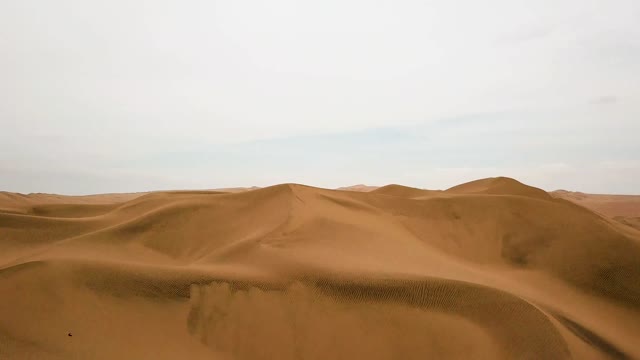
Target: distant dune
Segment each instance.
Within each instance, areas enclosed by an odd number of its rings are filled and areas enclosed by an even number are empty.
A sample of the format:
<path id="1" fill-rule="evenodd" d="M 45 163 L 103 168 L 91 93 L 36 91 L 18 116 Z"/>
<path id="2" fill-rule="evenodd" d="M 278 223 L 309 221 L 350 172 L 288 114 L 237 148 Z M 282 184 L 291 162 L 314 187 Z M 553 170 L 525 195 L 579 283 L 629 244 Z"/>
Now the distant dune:
<path id="1" fill-rule="evenodd" d="M 350 186 L 337 188 L 337 190 L 351 191 L 368 192 L 374 190 L 378 188 L 377 186 L 370 186 L 362 184 L 357 184 L 359 185 L 354 185 Z"/>
<path id="2" fill-rule="evenodd" d="M 409 198 L 417 198 L 434 195 L 439 193 L 441 191 L 435 190 L 431 190 L 421 189 L 405 186 L 395 184 L 391 184 L 376 189 L 371 192 L 378 194 L 380 194 L 393 196 Z"/>
<path id="3" fill-rule="evenodd" d="M 589 194 L 578 192 L 572 192 L 564 190 L 558 190 L 550 193 L 554 197 L 568 200 L 592 210 L 605 216 L 613 218 L 622 223 L 636 228 L 640 230 L 640 195 L 617 195 L 595 194 Z"/>
<path id="4" fill-rule="evenodd" d="M 390 184 L 379 188 L 362 185 L 332 190 L 288 183 L 264 188 L 158 192 L 70 197 L 57 195 L 0 193 L 0 359 L 626 359 L 640 358 L 640 231 L 613 218 L 638 216 L 633 197 L 623 198 L 562 192 L 548 193 L 506 177 L 477 180 L 439 192 Z"/>

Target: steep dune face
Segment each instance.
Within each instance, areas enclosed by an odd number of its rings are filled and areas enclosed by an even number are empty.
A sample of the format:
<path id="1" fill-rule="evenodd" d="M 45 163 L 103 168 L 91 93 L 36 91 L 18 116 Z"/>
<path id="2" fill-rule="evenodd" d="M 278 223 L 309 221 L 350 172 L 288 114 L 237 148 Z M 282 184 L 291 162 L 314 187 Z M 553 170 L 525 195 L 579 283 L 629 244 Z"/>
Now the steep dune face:
<path id="1" fill-rule="evenodd" d="M 450 255 L 480 264 L 509 266 L 514 268 L 533 269 L 547 271 L 576 285 L 621 299 L 626 299 L 633 303 L 640 299 L 640 287 L 626 280 L 630 277 L 637 278 L 640 274 L 637 258 L 640 254 L 640 248 L 637 241 L 620 233 L 607 222 L 591 213 L 578 210 L 561 202 L 545 201 L 517 196 L 492 196 L 462 195 L 453 197 L 437 197 L 399 206 L 396 216 L 418 238 Z"/>
<path id="2" fill-rule="evenodd" d="M 181 358 L 179 349 L 187 349 L 192 359 L 449 358 L 496 358 L 595 359 L 640 357 L 636 340 L 640 332 L 640 235 L 588 210 L 508 178 L 493 178 L 464 184 L 442 192 L 391 185 L 370 192 L 338 191 L 288 184 L 235 193 L 208 191 L 155 192 L 117 203 L 27 203 L 19 213 L 15 198 L 0 206 L 0 224 L 0 293 L 10 295 L 0 298 L 0 352 L 0 358 L 159 358 Z"/>

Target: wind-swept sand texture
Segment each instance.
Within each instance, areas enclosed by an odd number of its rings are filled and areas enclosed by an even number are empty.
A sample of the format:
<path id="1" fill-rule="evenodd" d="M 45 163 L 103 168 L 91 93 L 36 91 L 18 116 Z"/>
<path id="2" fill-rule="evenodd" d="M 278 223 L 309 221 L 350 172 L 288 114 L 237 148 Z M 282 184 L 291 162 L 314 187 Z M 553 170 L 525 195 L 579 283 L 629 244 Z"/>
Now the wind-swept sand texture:
<path id="1" fill-rule="evenodd" d="M 126 199 L 79 201 L 64 197 L 39 200 L 16 194 L 1 193 L 0 214 L 0 359 L 499 359 L 640 359 L 640 232 L 573 203 L 507 178 L 491 178 L 460 185 L 444 191 L 431 191 L 391 185 L 368 192 L 330 190 L 290 184 L 233 193 L 214 191 L 154 192 Z"/>

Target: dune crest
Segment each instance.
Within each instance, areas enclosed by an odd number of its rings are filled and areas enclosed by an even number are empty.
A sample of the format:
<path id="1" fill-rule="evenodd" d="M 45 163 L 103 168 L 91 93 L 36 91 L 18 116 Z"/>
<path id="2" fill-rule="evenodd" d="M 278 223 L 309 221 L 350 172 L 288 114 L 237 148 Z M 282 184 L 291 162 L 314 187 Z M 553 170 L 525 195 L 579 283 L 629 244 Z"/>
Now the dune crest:
<path id="1" fill-rule="evenodd" d="M 490 178 L 477 180 L 455 186 L 446 190 L 446 192 L 464 194 L 480 194 L 503 195 L 511 195 L 524 196 L 542 199 L 550 199 L 551 197 L 548 193 L 540 189 L 526 185 L 514 179 L 506 177 L 496 177 L 494 178 Z"/>
<path id="2" fill-rule="evenodd" d="M 391 184 L 376 189 L 371 192 L 375 192 L 374 193 L 400 197 L 413 198 L 428 196 L 436 194 L 440 192 L 440 191 L 421 189 L 395 184 Z"/>

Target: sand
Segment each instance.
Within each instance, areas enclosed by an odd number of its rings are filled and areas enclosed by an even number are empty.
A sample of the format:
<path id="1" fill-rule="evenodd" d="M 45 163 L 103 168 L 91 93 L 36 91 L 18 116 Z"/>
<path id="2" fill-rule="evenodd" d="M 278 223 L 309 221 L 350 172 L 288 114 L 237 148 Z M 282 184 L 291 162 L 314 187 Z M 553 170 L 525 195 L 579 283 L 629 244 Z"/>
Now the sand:
<path id="1" fill-rule="evenodd" d="M 579 192 L 572 192 L 564 190 L 551 191 L 551 195 L 557 198 L 565 199 L 590 209 L 604 216 L 613 218 L 617 221 L 640 230 L 640 195 L 618 195 L 596 194 L 590 194 Z"/>
<path id="2" fill-rule="evenodd" d="M 508 178 L 490 178 L 463 184 L 441 192 L 391 185 L 379 188 L 331 190 L 293 184 L 237 191 L 178 191 L 74 197 L 53 195 L 0 193 L 0 359 L 566 359 L 640 359 L 640 231 L 606 214 Z"/>
<path id="3" fill-rule="evenodd" d="M 340 187 L 335 190 L 351 191 L 364 192 L 369 192 L 374 190 L 378 188 L 378 186 L 371 186 L 363 184 L 356 184 L 358 185 L 353 185 L 345 187 Z"/>

